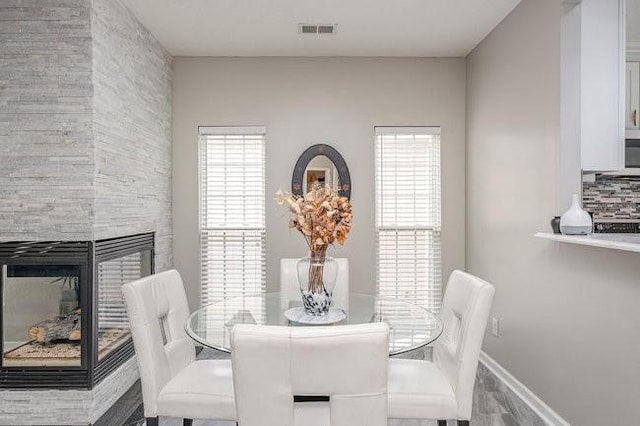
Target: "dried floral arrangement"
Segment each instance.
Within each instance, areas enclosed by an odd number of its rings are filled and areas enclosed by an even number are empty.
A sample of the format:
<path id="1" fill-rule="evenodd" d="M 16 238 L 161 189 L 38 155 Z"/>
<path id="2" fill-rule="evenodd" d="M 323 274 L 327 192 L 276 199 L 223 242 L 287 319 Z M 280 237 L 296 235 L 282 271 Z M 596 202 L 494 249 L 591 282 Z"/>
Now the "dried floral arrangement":
<path id="1" fill-rule="evenodd" d="M 325 257 L 327 248 L 336 241 L 342 246 L 348 237 L 351 229 L 352 213 L 352 206 L 348 198 L 339 196 L 334 189 L 327 185 L 314 185 L 305 196 L 298 196 L 288 193 L 283 193 L 280 189 L 273 198 L 281 205 L 286 204 L 291 214 L 289 221 L 289 227 L 294 228 L 302 233 L 313 257 Z"/>

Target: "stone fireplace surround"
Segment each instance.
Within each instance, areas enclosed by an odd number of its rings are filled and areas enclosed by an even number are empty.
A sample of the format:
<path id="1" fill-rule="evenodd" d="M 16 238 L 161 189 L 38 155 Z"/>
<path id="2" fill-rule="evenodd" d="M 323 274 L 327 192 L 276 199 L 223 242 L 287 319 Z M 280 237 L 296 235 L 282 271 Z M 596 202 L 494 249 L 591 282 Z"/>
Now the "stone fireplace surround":
<path id="1" fill-rule="evenodd" d="M 172 57 L 119 0 L 55 0 L 45 2 L 0 2 L 0 19 L 3 23 L 4 35 L 12 43 L 0 43 L 0 56 L 5 77 L 2 83 L 2 119 L 0 124 L 0 197 L 3 201 L 0 216 L 0 242 L 23 241 L 92 241 L 155 231 L 156 268 L 160 271 L 172 268 L 172 224 L 171 209 L 172 187 Z"/>
<path id="2" fill-rule="evenodd" d="M 172 111 L 172 57 L 119 0 L 56 0 L 51 2 L 0 2 L 0 20 L 6 24 L 5 36 L 12 43 L 0 43 L 0 56 L 7 74 L 2 87 L 5 106 L 0 133 L 0 195 L 3 201 L 0 217 L 0 243 L 21 241 L 40 242 L 60 241 L 91 242 L 127 235 L 155 232 L 155 269 L 161 271 L 172 267 L 171 167 Z M 84 389 L 69 389 L 69 381 L 61 380 L 56 389 L 0 389 L 0 424 L 62 425 L 91 424 L 134 383 L 138 376 L 135 357 L 129 357 L 122 365 Z"/>
<path id="3" fill-rule="evenodd" d="M 0 424 L 7 425 L 92 425 L 140 378 L 135 355 L 133 356 L 91 390 L 33 390 L 0 390 Z"/>

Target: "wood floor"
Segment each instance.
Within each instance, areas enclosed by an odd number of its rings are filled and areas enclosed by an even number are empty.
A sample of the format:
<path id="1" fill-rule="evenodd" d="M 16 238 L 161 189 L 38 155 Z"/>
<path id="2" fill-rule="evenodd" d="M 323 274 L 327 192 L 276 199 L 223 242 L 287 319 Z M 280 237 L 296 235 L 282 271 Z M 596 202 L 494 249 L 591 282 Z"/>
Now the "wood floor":
<path id="1" fill-rule="evenodd" d="M 539 418 L 516 396 L 493 376 L 487 369 L 480 365 L 476 379 L 471 426 L 545 426 L 544 422 Z M 144 426 L 144 416 L 142 406 L 141 389 L 138 381 L 94 426 Z M 389 421 L 389 426 L 436 426 L 436 421 L 405 420 L 393 419 Z M 193 426 L 235 426 L 235 422 L 229 422 L 194 420 Z M 198 359 L 219 359 L 229 356 L 213 350 L 204 350 L 199 354 Z M 167 418 L 160 418 L 160 426 L 182 426 L 182 419 Z M 404 356 L 410 358 L 429 358 L 429 350 L 410 353 Z M 456 425 L 451 420 L 448 425 Z"/>

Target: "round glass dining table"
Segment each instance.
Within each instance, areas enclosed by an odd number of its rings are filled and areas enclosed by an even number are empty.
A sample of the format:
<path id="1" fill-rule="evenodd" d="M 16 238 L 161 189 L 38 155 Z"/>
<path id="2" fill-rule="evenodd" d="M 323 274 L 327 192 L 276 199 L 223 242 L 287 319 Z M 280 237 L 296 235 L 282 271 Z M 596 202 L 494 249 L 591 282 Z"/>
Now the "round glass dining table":
<path id="1" fill-rule="evenodd" d="M 248 324 L 294 326 L 311 326 L 292 322 L 285 318 L 284 312 L 291 308 L 301 306 L 301 301 L 289 300 L 278 292 L 273 292 L 226 298 L 197 310 L 190 315 L 185 326 L 186 333 L 197 342 L 207 347 L 230 353 L 230 331 L 235 324 Z M 350 293 L 348 302 L 344 301 L 342 307 L 347 313 L 346 319 L 331 325 L 336 326 L 348 324 L 358 324 L 384 321 L 389 325 L 389 355 L 396 355 L 422 347 L 436 340 L 442 332 L 442 323 L 438 316 L 418 305 L 391 299 L 379 298 L 365 294 Z"/>

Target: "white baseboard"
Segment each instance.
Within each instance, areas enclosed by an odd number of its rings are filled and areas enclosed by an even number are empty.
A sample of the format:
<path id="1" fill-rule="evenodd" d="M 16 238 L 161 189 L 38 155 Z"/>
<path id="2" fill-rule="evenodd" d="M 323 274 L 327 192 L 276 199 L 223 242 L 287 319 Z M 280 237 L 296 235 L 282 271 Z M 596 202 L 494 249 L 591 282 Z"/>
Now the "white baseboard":
<path id="1" fill-rule="evenodd" d="M 480 361 L 488 369 L 512 391 L 526 404 L 549 426 L 571 426 L 564 419 L 543 401 L 539 398 L 529 389 L 512 375 L 492 358 L 483 351 L 480 353 Z"/>

